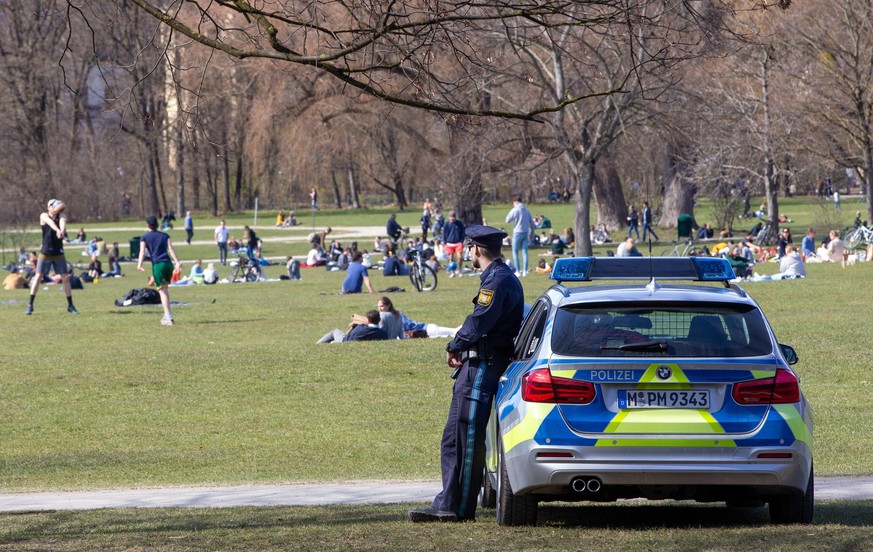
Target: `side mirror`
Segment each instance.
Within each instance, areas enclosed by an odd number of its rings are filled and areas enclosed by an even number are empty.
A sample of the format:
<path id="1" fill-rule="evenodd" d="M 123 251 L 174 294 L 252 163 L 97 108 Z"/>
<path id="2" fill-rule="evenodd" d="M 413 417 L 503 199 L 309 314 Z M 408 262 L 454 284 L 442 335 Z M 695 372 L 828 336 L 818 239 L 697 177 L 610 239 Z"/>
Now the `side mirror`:
<path id="1" fill-rule="evenodd" d="M 791 346 L 783 344 L 779 344 L 782 354 L 786 361 L 789 365 L 793 365 L 798 362 L 799 358 L 795 350 Z"/>

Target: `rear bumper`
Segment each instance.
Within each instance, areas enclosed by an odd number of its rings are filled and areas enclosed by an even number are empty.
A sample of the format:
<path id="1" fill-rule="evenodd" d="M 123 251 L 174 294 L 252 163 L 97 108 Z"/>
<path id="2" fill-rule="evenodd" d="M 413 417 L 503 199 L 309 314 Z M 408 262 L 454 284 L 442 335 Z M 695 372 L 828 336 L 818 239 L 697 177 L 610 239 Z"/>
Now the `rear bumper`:
<path id="1" fill-rule="evenodd" d="M 594 447 L 558 447 L 537 445 L 516 447 L 506 455 L 507 468 L 513 492 L 517 494 L 535 493 L 549 495 L 569 494 L 572 480 L 581 477 L 599 479 L 604 487 L 615 486 L 654 487 L 660 486 L 691 487 L 743 487 L 750 493 L 798 492 L 803 493 L 806 489 L 812 462 L 812 452 L 805 444 L 798 442 L 790 447 L 695 448 L 691 447 L 628 447 L 606 449 Z M 571 453 L 573 458 L 537 458 L 540 452 L 556 452 Z M 791 458 L 760 458 L 760 454 L 773 453 L 791 453 Z"/>

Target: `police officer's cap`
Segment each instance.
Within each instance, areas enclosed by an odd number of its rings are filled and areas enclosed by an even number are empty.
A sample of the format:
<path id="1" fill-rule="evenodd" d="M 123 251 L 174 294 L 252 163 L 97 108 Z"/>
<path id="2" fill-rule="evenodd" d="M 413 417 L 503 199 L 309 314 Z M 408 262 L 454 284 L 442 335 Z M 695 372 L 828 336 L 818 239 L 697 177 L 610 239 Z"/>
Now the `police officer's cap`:
<path id="1" fill-rule="evenodd" d="M 490 249 L 499 249 L 503 243 L 503 239 L 507 237 L 507 233 L 494 227 L 482 225 L 470 225 L 466 227 L 465 232 L 469 244 L 481 246 Z"/>

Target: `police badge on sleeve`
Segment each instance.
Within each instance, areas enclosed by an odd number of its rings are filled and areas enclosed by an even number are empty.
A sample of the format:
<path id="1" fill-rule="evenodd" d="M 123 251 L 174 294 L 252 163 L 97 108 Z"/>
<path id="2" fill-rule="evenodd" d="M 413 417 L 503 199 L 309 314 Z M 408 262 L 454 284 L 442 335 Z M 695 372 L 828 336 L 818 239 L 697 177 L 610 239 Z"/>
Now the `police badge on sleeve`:
<path id="1" fill-rule="evenodd" d="M 494 294 L 493 290 L 483 289 L 479 291 L 478 299 L 477 303 L 484 307 L 488 307 L 492 302 Z"/>

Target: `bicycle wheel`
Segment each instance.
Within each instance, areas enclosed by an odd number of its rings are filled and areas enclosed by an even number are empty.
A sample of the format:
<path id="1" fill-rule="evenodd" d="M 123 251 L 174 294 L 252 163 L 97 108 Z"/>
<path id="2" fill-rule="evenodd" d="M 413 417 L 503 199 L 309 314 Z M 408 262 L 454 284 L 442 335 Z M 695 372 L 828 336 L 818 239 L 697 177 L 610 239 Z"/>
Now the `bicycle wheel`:
<path id="1" fill-rule="evenodd" d="M 437 275 L 431 267 L 427 265 L 422 265 L 420 268 L 420 291 L 431 291 L 435 289 L 437 285 Z"/>
<path id="2" fill-rule="evenodd" d="M 863 231 L 859 228 L 853 230 L 846 234 L 844 240 L 848 249 L 855 249 L 859 245 L 862 240 L 863 236 Z"/>
<path id="3" fill-rule="evenodd" d="M 659 256 L 666 257 L 674 257 L 679 256 L 679 252 L 678 247 L 673 246 L 675 247 L 668 249 L 667 249 L 661 252 Z"/>
<path id="4" fill-rule="evenodd" d="M 410 280 L 414 288 L 418 291 L 422 291 L 421 277 L 419 270 L 418 265 L 414 264 L 411 265 L 409 274 Z"/>
<path id="5" fill-rule="evenodd" d="M 235 282 L 240 272 L 240 265 L 238 264 L 234 267 L 230 277 L 230 282 Z"/>
<path id="6" fill-rule="evenodd" d="M 776 237 L 775 232 L 772 231 L 769 225 L 762 229 L 756 238 L 758 245 L 765 246 L 770 246 L 774 245 L 776 241 Z"/>
<path id="7" fill-rule="evenodd" d="M 245 281 L 250 282 L 254 282 L 259 280 L 260 274 L 257 266 L 250 266 L 245 273 Z"/>

